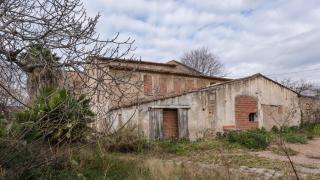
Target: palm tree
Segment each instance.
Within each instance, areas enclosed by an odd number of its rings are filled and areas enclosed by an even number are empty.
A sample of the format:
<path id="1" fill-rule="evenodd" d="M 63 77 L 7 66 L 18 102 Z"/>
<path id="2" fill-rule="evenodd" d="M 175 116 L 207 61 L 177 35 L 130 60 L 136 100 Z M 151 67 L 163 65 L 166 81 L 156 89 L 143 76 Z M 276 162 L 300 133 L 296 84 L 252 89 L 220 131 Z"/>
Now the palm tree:
<path id="1" fill-rule="evenodd" d="M 26 66 L 30 69 L 27 73 L 27 87 L 30 100 L 34 99 L 34 97 L 38 95 L 41 89 L 59 86 L 59 78 L 61 77 L 62 71 L 58 66 L 58 62 L 60 58 L 54 53 L 53 53 L 47 48 L 40 44 L 35 44 L 30 46 L 28 50 L 22 55 L 22 60 Z"/>

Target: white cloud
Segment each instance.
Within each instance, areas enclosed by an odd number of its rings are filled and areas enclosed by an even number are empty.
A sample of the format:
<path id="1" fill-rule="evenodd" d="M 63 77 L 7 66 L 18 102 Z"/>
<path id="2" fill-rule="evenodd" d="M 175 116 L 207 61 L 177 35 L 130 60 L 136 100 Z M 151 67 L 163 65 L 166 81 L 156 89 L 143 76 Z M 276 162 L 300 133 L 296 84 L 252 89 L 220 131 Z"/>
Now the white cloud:
<path id="1" fill-rule="evenodd" d="M 191 0 L 165 0 L 161 1 L 153 0 L 83 0 L 91 16 L 100 11 L 101 15 L 97 30 L 107 39 L 119 31 L 123 40 L 129 36 L 135 39 L 137 48 L 135 54 L 143 59 L 163 62 L 173 59 L 179 59 L 183 52 L 201 46 L 208 46 L 226 66 L 232 76 L 241 76 L 259 72 L 266 74 L 278 74 L 296 71 L 302 72 L 283 75 L 298 78 L 302 77 L 309 80 L 316 80 L 320 75 L 320 71 L 304 71 L 313 67 L 320 67 L 320 6 L 319 1 L 315 0 L 306 1 L 296 0 L 289 1 L 281 0 L 270 1 L 240 0 L 219 1 L 205 0 L 201 1 Z M 275 77 L 280 79 L 282 74 Z"/>

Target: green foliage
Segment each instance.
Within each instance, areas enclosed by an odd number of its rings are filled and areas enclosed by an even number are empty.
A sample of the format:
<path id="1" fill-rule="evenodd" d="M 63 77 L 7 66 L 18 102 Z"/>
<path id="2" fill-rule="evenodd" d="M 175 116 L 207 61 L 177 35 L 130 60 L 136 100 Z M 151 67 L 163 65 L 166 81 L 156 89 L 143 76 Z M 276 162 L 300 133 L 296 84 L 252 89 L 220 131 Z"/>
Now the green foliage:
<path id="1" fill-rule="evenodd" d="M 5 120 L 5 116 L 4 115 L 0 113 L 0 138 L 3 137 L 5 137 L 7 134 L 7 123 L 8 125 L 6 118 Z"/>
<path id="2" fill-rule="evenodd" d="M 28 48 L 27 52 L 24 56 L 25 59 L 28 59 L 28 63 L 37 64 L 41 63 L 44 64 L 51 64 L 56 63 L 58 62 L 60 58 L 54 53 L 51 52 L 51 50 L 45 47 L 41 44 L 33 44 Z M 45 62 L 40 62 L 42 61 L 47 61 Z"/>
<path id="3" fill-rule="evenodd" d="M 148 169 L 144 168 L 141 163 L 140 163 L 135 160 L 130 160 L 120 159 L 116 157 L 112 157 L 111 155 L 107 155 L 95 154 L 97 155 L 87 157 L 85 156 L 78 157 L 69 161 L 67 159 L 60 161 L 55 162 L 55 163 L 37 168 L 33 168 L 29 170 L 23 172 L 22 177 L 29 179 L 47 179 L 48 177 L 52 177 L 52 179 L 116 179 L 136 179 L 137 177 L 142 178 L 149 178 L 149 173 Z"/>
<path id="4" fill-rule="evenodd" d="M 55 154 L 51 152 L 50 147 L 43 143 L 22 145 L 24 143 L 16 144 L 12 144 L 6 141 L 0 141 L 0 162 L 1 166 L 5 171 L 5 176 L 0 178 L 7 179 L 140 179 L 138 178 L 149 179 L 149 172 L 147 168 L 143 167 L 143 164 L 139 160 L 119 159 L 116 155 L 107 153 L 101 153 L 96 143 L 89 150 L 87 145 L 83 144 L 80 149 L 84 151 L 79 151 L 79 147 L 70 147 L 69 151 L 64 151 L 61 148 L 61 154 Z M 49 162 L 48 158 L 53 158 Z"/>
<path id="5" fill-rule="evenodd" d="M 313 128 L 313 133 L 317 135 L 320 135 L 320 124 L 316 124 Z"/>
<path id="6" fill-rule="evenodd" d="M 161 140 L 156 142 L 156 146 L 158 146 L 161 150 L 162 152 L 174 154 L 180 155 L 184 155 L 185 154 L 189 151 L 191 142 L 189 140 L 185 139 L 171 139 L 169 140 Z"/>
<path id="7" fill-rule="evenodd" d="M 138 130 L 137 126 L 127 126 L 120 129 L 112 134 L 101 137 L 100 140 L 101 144 L 103 145 L 105 149 L 109 151 L 124 152 L 141 152 L 149 148 L 149 144 L 147 140 L 144 135 L 140 132 Z"/>
<path id="8" fill-rule="evenodd" d="M 310 140 L 314 139 L 315 135 L 312 133 L 308 133 L 307 135 L 307 139 Z"/>
<path id="9" fill-rule="evenodd" d="M 258 130 L 243 131 L 241 132 L 237 131 L 233 131 L 229 132 L 226 136 L 227 141 L 231 143 L 237 143 L 247 148 L 252 149 L 265 149 L 269 144 L 267 133 L 265 130 L 266 129 L 256 129 Z"/>
<path id="10" fill-rule="evenodd" d="M 77 97 L 69 91 L 65 89 L 45 89 L 32 105 L 32 109 L 27 109 L 16 114 L 16 121 L 14 125 L 16 132 L 24 134 L 24 138 L 29 141 L 39 138 L 43 138 L 54 144 L 66 142 L 71 142 L 80 140 L 86 137 L 92 129 L 88 127 L 88 123 L 93 122 L 94 113 L 90 110 L 89 101 L 84 95 Z"/>
<path id="11" fill-rule="evenodd" d="M 291 133 L 287 133 L 283 135 L 285 140 L 290 143 L 296 143 L 307 144 L 308 142 L 306 138 L 305 139 L 304 135 Z"/>
<path id="12" fill-rule="evenodd" d="M 280 130 L 279 129 L 277 126 L 274 126 L 271 128 L 271 132 L 275 133 L 279 133 Z"/>
<path id="13" fill-rule="evenodd" d="M 152 150 L 156 152 L 157 153 L 168 153 L 178 155 L 187 155 L 194 152 L 213 151 L 217 151 L 219 147 L 220 148 L 222 147 L 230 149 L 237 149 L 241 148 L 241 147 L 235 144 L 231 144 L 227 142 L 222 138 L 218 139 L 202 139 L 195 141 L 191 141 L 187 139 L 175 139 L 161 140 L 154 142 L 151 146 Z"/>

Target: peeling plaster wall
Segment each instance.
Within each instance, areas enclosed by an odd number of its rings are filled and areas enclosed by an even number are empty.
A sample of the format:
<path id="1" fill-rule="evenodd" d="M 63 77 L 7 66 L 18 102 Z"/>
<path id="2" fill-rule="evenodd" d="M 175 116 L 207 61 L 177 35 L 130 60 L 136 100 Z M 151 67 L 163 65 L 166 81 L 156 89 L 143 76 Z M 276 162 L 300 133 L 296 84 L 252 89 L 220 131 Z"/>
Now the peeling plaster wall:
<path id="1" fill-rule="evenodd" d="M 264 113 L 268 112 L 266 108 L 263 112 L 262 106 L 282 107 L 282 119 L 286 113 L 293 109 L 295 110 L 293 118 L 290 122 L 290 125 L 298 125 L 300 122 L 300 115 L 299 100 L 297 94 L 289 90 L 278 85 L 271 81 L 261 77 L 258 77 L 250 79 L 232 82 L 215 86 L 202 90 L 167 99 L 154 101 L 137 106 L 119 109 L 120 110 L 113 111 L 114 115 L 121 114 L 123 121 L 127 121 L 130 119 L 131 123 L 139 124 L 139 128 L 143 131 L 147 138 L 149 135 L 149 112 L 150 108 L 162 107 L 171 108 L 175 108 L 188 107 L 188 121 L 189 139 L 194 140 L 205 136 L 208 134 L 214 134 L 217 132 L 223 132 L 223 125 L 235 125 L 235 97 L 241 95 L 251 96 L 257 99 L 257 111 L 259 127 L 265 126 L 266 124 L 268 129 L 277 123 L 267 121 L 269 122 L 264 122 Z M 133 112 L 136 112 L 133 117 Z"/>
<path id="2" fill-rule="evenodd" d="M 209 129 L 212 128 L 212 120 L 207 117 L 208 111 L 207 105 L 208 105 L 207 93 L 202 91 L 196 92 L 176 97 L 163 100 L 160 100 L 144 104 L 137 106 L 127 108 L 123 108 L 113 112 L 114 119 L 116 120 L 118 115 L 120 114 L 124 122 L 130 121 L 130 123 L 139 124 L 139 126 L 147 138 L 149 136 L 149 126 L 150 128 L 149 119 L 149 108 L 155 107 L 178 108 L 188 109 L 188 128 L 189 138 L 192 140 L 203 137 L 204 133 Z M 130 116 L 133 114 L 134 110 L 137 112 L 134 116 Z M 113 128 L 117 128 L 117 123 L 115 123 Z"/>
<path id="3" fill-rule="evenodd" d="M 259 127 L 263 127 L 267 124 L 270 124 L 270 122 L 264 122 L 264 116 L 262 108 L 262 105 L 275 106 L 282 106 L 284 110 L 283 115 L 287 114 L 293 109 L 296 111 L 293 116 L 290 125 L 298 125 L 300 122 L 300 117 L 299 100 L 297 94 L 271 81 L 261 77 L 248 79 L 218 86 L 216 89 L 217 97 L 217 122 L 216 131 L 222 131 L 224 125 L 235 125 L 235 97 L 239 95 L 245 95 L 255 97 L 258 101 L 258 117 Z M 279 121 L 283 121 L 284 115 Z M 275 125 L 277 123 L 273 122 L 271 124 Z M 267 126 L 270 127 L 270 125 Z"/>

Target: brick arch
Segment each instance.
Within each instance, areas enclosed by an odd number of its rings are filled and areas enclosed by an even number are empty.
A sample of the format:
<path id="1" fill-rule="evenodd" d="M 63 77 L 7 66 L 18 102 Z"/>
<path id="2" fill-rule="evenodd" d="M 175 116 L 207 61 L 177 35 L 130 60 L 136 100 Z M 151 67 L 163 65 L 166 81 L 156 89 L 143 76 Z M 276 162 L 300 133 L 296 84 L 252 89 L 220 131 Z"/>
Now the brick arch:
<path id="1" fill-rule="evenodd" d="M 235 96 L 235 120 L 236 128 L 241 129 L 254 129 L 259 127 L 258 124 L 258 120 L 257 116 L 258 114 L 257 101 L 255 97 L 245 95 Z M 250 121 L 250 115 L 252 119 L 253 112 L 256 115 L 254 121 Z"/>

